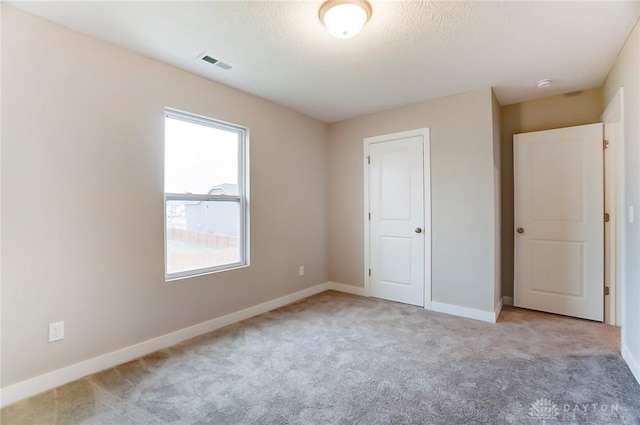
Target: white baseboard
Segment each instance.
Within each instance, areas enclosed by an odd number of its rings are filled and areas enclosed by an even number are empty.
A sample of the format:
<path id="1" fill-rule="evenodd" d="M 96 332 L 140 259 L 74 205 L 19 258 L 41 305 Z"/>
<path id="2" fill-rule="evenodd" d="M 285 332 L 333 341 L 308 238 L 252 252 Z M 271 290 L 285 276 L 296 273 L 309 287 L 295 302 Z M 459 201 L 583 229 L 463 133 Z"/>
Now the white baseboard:
<path id="1" fill-rule="evenodd" d="M 153 352 L 176 344 L 189 339 L 278 308 L 303 299 L 330 289 L 340 290 L 345 287 L 350 290 L 349 285 L 341 285 L 327 282 L 254 306 L 173 332 L 112 352 L 14 384 L 0 389 L 0 407 L 6 406 L 97 372 L 114 367 Z"/>
<path id="2" fill-rule="evenodd" d="M 69 366 L 0 389 L 0 407 L 4 407 L 14 403 L 97 372 L 114 367 L 158 350 L 169 347 L 194 337 L 204 334 L 267 312 L 328 290 L 333 290 L 361 296 L 366 296 L 365 288 L 333 282 L 326 282 L 309 288 L 217 318 L 176 331 Z M 435 302 L 431 302 L 431 310 L 463 317 L 495 323 L 501 308 L 503 304 L 499 305 L 495 312 L 489 312 Z M 636 378 L 640 375 L 636 365 Z"/>
<path id="3" fill-rule="evenodd" d="M 434 311 L 453 315 L 473 319 L 491 323 L 495 323 L 497 319 L 497 314 L 499 314 L 499 310 L 497 309 L 493 312 L 480 310 L 464 307 L 433 301 L 431 301 L 431 310 Z M 500 310 L 501 308 L 501 304 L 499 304 Z"/>
<path id="4" fill-rule="evenodd" d="M 431 301 L 425 308 L 426 309 L 458 316 L 468 318 L 479 320 L 491 323 L 496 323 L 503 306 L 503 302 L 501 299 L 493 312 L 490 312 L 462 307 L 448 304 Z M 360 296 L 367 296 L 365 288 L 333 282 L 327 282 L 326 284 L 328 290 L 334 290 Z"/>
<path id="5" fill-rule="evenodd" d="M 503 305 L 511 306 L 515 305 L 513 304 L 514 302 L 513 297 L 509 296 L 504 296 L 503 295 L 502 300 Z"/>
<path id="6" fill-rule="evenodd" d="M 356 286 L 333 282 L 327 282 L 326 284 L 328 290 L 333 290 L 360 296 L 366 296 L 366 292 L 364 287 L 356 287 Z"/>
<path id="7" fill-rule="evenodd" d="M 640 363 L 639 359 L 636 359 L 626 345 L 622 345 L 622 356 L 625 361 L 632 372 L 637 382 L 640 384 Z"/>

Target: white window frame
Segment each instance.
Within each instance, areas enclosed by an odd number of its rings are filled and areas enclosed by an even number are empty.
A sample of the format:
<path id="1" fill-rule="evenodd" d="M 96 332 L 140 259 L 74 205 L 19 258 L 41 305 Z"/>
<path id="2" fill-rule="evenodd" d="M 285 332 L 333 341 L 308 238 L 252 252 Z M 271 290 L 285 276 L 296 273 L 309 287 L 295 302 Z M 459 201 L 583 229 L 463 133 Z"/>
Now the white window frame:
<path id="1" fill-rule="evenodd" d="M 240 268 L 249 266 L 249 195 L 249 159 L 248 155 L 249 147 L 249 128 L 207 117 L 170 108 L 165 108 L 164 118 L 176 119 L 195 124 L 207 126 L 237 134 L 239 143 L 238 150 L 238 187 L 239 195 L 193 194 L 181 194 L 164 192 L 164 255 L 165 280 L 170 281 Z M 168 273 L 167 266 L 167 201 L 177 201 L 197 201 L 233 202 L 239 204 L 239 211 L 240 217 L 238 242 L 240 258 L 238 262 L 215 266 L 189 270 L 173 273 Z"/>

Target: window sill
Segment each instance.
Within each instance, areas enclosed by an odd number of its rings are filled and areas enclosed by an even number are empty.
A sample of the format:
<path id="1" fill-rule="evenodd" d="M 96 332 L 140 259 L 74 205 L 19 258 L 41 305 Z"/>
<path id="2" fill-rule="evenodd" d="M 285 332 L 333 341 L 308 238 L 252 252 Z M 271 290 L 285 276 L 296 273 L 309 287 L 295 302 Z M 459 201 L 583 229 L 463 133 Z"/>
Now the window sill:
<path id="1" fill-rule="evenodd" d="M 173 282 L 191 278 L 199 277 L 208 275 L 237 270 L 250 267 L 250 264 L 239 264 L 241 265 L 236 265 L 226 268 L 210 270 L 204 270 L 190 274 L 174 276 L 169 276 L 165 275 L 165 282 Z"/>

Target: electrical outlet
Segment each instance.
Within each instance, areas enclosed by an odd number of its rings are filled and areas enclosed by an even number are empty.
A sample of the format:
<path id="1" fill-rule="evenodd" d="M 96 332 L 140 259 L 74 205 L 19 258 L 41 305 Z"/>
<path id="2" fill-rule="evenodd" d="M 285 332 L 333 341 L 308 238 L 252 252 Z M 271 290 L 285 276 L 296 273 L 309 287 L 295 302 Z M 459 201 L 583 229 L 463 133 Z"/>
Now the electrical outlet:
<path id="1" fill-rule="evenodd" d="M 50 323 L 49 326 L 49 337 L 48 341 L 51 342 L 59 341 L 64 339 L 64 322 L 62 321 L 60 322 Z"/>
<path id="2" fill-rule="evenodd" d="M 299 276 L 304 276 L 305 272 L 304 270 L 304 266 L 299 266 Z"/>

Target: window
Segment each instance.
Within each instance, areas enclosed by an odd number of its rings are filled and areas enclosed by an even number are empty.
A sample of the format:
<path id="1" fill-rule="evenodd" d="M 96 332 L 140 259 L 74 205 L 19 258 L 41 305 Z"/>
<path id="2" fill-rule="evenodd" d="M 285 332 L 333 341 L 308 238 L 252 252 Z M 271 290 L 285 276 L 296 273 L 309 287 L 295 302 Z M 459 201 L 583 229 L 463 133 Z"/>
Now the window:
<path id="1" fill-rule="evenodd" d="M 248 128 L 170 109 L 165 109 L 165 275 L 168 280 L 248 265 L 247 178 L 246 156 L 248 140 Z"/>

